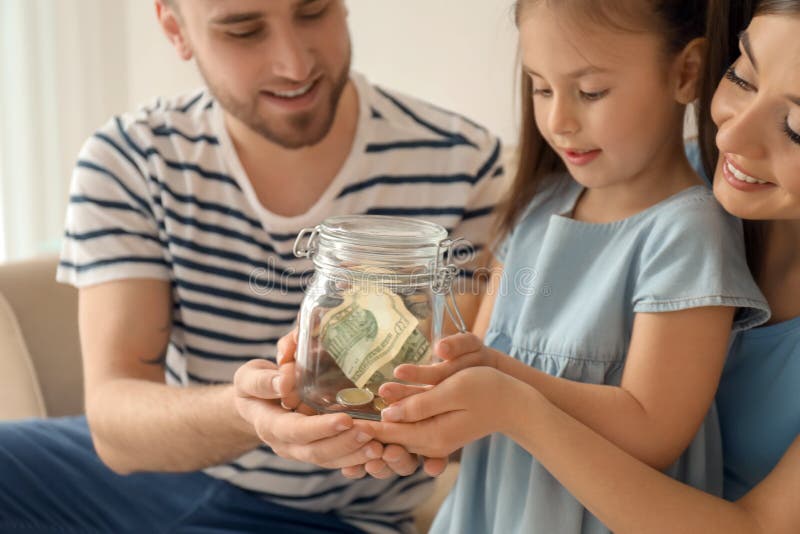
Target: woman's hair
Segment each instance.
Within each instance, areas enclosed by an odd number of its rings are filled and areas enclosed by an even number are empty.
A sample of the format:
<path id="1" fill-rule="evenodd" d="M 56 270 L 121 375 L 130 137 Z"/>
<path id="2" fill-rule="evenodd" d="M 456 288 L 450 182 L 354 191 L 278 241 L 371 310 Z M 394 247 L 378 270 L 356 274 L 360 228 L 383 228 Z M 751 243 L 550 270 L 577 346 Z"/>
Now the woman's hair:
<path id="1" fill-rule="evenodd" d="M 546 2 L 555 9 L 561 9 L 574 19 L 593 25 L 602 25 L 619 31 L 634 32 L 656 32 L 664 35 L 665 53 L 669 56 L 679 53 L 692 40 L 703 36 L 705 29 L 706 0 L 518 0 L 515 5 L 515 17 L 518 26 L 526 8 L 538 2 Z M 533 119 L 532 82 L 527 75 L 521 74 L 521 118 L 516 172 L 505 199 L 498 207 L 498 232 L 501 237 L 509 233 L 513 228 L 545 178 L 566 172 L 566 168 L 560 157 L 547 143 L 539 131 Z"/>
<path id="2" fill-rule="evenodd" d="M 719 154 L 715 141 L 717 129 L 711 118 L 711 102 L 717 87 L 727 70 L 739 56 L 738 42 L 740 34 L 745 30 L 754 16 L 763 15 L 800 14 L 800 0 L 709 0 L 706 36 L 708 40 L 707 51 L 697 113 L 698 132 L 703 167 L 709 179 L 714 176 Z M 748 264 L 754 277 L 758 277 L 763 258 L 768 223 L 764 221 L 744 221 L 744 229 Z"/>

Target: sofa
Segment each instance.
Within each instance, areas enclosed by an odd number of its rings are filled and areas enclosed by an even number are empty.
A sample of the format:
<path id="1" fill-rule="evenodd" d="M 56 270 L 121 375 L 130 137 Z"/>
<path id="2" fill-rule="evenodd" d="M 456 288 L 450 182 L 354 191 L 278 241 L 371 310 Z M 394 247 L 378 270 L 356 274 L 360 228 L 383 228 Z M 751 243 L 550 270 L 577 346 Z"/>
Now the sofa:
<path id="1" fill-rule="evenodd" d="M 55 282 L 57 256 L 48 256 L 30 260 L 0 265 L 0 421 L 38 417 L 56 417 L 83 413 L 82 373 L 77 318 L 78 301 L 76 289 Z M 427 532 L 436 510 L 454 482 L 459 467 L 452 463 L 445 473 L 437 479 L 434 496 L 415 512 L 419 532 Z"/>

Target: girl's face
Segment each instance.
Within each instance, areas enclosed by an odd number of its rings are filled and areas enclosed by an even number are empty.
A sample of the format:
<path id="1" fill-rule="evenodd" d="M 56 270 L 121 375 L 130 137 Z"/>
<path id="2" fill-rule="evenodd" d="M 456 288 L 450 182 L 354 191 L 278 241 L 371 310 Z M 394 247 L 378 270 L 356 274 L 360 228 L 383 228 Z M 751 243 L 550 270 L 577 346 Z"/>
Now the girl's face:
<path id="1" fill-rule="evenodd" d="M 716 141 L 720 152 L 714 183 L 715 196 L 728 211 L 743 218 L 765 220 L 800 220 L 800 38 L 800 16 L 768 15 L 755 17 L 740 39 L 741 56 L 732 66 L 720 84 L 713 100 L 711 109 L 712 117 L 719 129 Z"/>
<path id="2" fill-rule="evenodd" d="M 548 2 L 538 1 L 524 8 L 519 23 L 523 68 L 532 81 L 534 114 L 537 127 L 545 139 L 563 160 L 572 176 L 581 184 L 590 188 L 604 188 L 631 181 L 659 166 L 674 164 L 676 151 L 680 152 L 683 105 L 677 101 L 668 58 L 664 52 L 663 37 L 651 32 L 630 32 L 575 23 L 560 10 L 548 6 Z"/>

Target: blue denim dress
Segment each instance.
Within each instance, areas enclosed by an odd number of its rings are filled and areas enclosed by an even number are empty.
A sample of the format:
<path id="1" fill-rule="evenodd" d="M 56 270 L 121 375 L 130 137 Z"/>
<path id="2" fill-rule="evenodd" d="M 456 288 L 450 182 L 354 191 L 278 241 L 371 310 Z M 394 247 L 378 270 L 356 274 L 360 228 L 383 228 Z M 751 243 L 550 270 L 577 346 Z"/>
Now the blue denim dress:
<path id="1" fill-rule="evenodd" d="M 496 253 L 505 267 L 485 344 L 552 375 L 590 384 L 620 384 L 636 312 L 670 312 L 704 306 L 738 307 L 734 327 L 736 331 L 761 324 L 769 318 L 768 306 L 747 269 L 740 222 L 719 206 L 706 186 L 691 187 L 627 219 L 605 224 L 589 224 L 561 214 L 570 214 L 583 188 L 568 176 L 553 176 L 546 187 L 535 197 L 516 228 Z M 432 532 L 456 534 L 571 533 L 596 534 L 610 532 L 524 449 L 503 435 L 491 435 L 464 448 L 458 482 L 436 518 Z M 682 457 L 667 471 L 672 477 L 712 493 L 722 493 L 720 437 L 716 410 L 712 407 L 696 436 Z"/>
<path id="2" fill-rule="evenodd" d="M 800 316 L 789 320 L 740 333 L 732 345 L 716 398 L 719 408 L 725 468 L 724 497 L 730 500 L 738 500 L 771 472 L 800 433 Z"/>

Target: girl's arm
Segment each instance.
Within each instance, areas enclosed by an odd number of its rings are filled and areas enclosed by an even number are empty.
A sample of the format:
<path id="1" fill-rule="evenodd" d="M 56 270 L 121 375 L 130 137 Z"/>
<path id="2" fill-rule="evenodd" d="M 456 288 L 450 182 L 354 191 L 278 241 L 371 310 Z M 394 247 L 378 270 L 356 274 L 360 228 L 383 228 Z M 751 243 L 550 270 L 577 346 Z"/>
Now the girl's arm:
<path id="1" fill-rule="evenodd" d="M 611 530 L 620 533 L 654 533 L 697 532 L 727 534 L 792 534 L 800 532 L 800 506 L 797 501 L 797 490 L 800 486 L 800 435 L 770 475 L 742 499 L 733 503 L 712 496 L 676 481 L 639 461 L 549 402 L 539 392 L 521 385 L 517 399 L 530 409 L 513 414 L 516 418 L 507 434 L 531 453 L 579 500 Z"/>
<path id="2" fill-rule="evenodd" d="M 597 385 L 576 382 L 548 375 L 510 357 L 498 358 L 498 368 L 535 387 L 556 406 L 598 432 L 637 458 L 658 469 L 668 468 L 688 446 L 708 412 L 718 386 L 728 347 L 734 308 L 706 307 L 676 312 L 636 315 L 633 332 L 620 386 Z"/>
<path id="3" fill-rule="evenodd" d="M 462 368 L 476 365 L 493 367 L 536 388 L 557 407 L 579 420 L 637 458 L 660 470 L 669 467 L 687 447 L 707 413 L 718 385 L 728 345 L 734 309 L 726 307 L 706 307 L 666 313 L 641 313 L 636 316 L 626 364 L 620 386 L 588 384 L 551 376 L 502 353 L 486 348 L 475 335 L 459 335 L 448 338 L 437 346 L 439 355 L 449 361 L 428 368 L 407 366 L 398 368 L 396 377 L 412 382 L 435 384 Z M 380 391 L 387 399 L 404 397 L 401 385 L 393 384 Z M 391 421 L 393 410 L 383 413 L 384 420 Z"/>
<path id="4" fill-rule="evenodd" d="M 613 531 L 622 534 L 698 533 L 719 534 L 795 534 L 800 531 L 800 508 L 797 501 L 797 489 L 800 485 L 800 435 L 773 472 L 747 495 L 736 503 L 725 501 L 678 482 L 641 462 L 595 431 L 558 408 L 536 389 L 494 368 L 478 366 L 461 370 L 434 387 L 401 400 L 386 410 L 402 407 L 396 422 L 370 422 L 377 439 L 387 443 L 402 443 L 412 452 L 436 456 L 446 455 L 455 448 L 495 432 L 503 433 L 527 450 L 588 509 Z"/>

